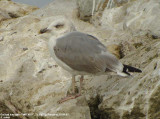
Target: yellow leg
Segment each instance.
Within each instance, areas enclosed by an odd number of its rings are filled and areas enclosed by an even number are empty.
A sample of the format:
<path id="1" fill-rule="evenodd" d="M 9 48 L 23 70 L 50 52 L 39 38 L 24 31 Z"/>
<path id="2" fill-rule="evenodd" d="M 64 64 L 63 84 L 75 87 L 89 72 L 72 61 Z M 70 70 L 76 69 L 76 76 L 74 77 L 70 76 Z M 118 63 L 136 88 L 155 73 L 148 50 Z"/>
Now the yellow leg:
<path id="1" fill-rule="evenodd" d="M 58 101 L 58 103 L 61 103 L 71 99 L 74 99 L 80 96 L 81 96 L 82 84 L 84 76 L 81 76 L 80 81 L 80 85 L 79 92 L 77 95 L 75 92 L 75 77 L 73 74 L 72 79 L 72 95 L 67 95 L 69 96 L 65 97 Z"/>
<path id="2" fill-rule="evenodd" d="M 72 75 L 72 94 L 75 94 L 75 77 L 76 76 Z"/>
<path id="3" fill-rule="evenodd" d="M 82 82 L 83 83 L 84 76 L 82 75 L 80 79 L 80 82 L 79 93 L 81 96 L 81 91 L 83 86 Z"/>

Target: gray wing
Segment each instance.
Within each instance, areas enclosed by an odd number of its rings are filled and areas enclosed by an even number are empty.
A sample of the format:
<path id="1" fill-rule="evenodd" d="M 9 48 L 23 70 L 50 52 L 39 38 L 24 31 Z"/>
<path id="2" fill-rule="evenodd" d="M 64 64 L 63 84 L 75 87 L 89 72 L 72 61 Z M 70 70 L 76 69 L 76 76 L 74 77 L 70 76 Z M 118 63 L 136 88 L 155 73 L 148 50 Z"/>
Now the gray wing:
<path id="1" fill-rule="evenodd" d="M 106 48 L 98 39 L 93 36 L 86 34 L 78 32 L 72 32 L 58 39 L 57 40 L 56 46 L 54 48 L 55 54 L 58 58 L 64 62 L 73 69 L 79 71 L 81 71 L 94 74 L 95 73 L 103 72 L 108 71 L 112 71 L 113 67 L 112 63 L 113 64 L 115 64 L 117 63 L 117 59 L 112 55 L 108 53 L 106 56 L 106 52 L 107 54 Z M 102 54 L 102 52 L 105 52 L 105 54 Z"/>

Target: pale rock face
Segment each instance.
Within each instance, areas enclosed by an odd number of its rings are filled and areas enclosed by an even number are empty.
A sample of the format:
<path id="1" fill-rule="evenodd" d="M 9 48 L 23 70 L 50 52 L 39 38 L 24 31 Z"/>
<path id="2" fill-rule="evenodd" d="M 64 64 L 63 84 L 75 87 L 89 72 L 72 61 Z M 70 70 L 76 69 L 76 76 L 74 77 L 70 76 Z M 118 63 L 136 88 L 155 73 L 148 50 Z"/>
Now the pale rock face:
<path id="1" fill-rule="evenodd" d="M 51 23 L 55 21 L 59 21 L 63 20 L 63 21 L 67 22 L 66 16 L 57 16 L 41 18 L 33 15 L 29 15 L 15 19 L 11 19 L 7 21 L 3 21 L 0 27 L 2 31 L 0 35 L 3 39 L 0 43 L 0 53 L 1 57 L 0 58 L 1 63 L 0 64 L 0 75 L 1 73 L 0 82 L 0 86 L 1 94 L 0 100 L 1 104 L 3 104 L 5 108 L 1 108 L 0 112 L 4 112 L 8 111 L 11 113 L 21 112 L 26 113 L 36 112 L 34 113 L 38 114 L 42 113 L 59 114 L 63 113 L 61 117 L 74 119 L 77 118 L 83 118 L 90 119 L 90 112 L 84 97 L 82 97 L 77 100 L 70 101 L 73 104 L 62 104 L 60 105 L 56 102 L 61 98 L 65 96 L 70 86 L 71 82 L 69 73 L 65 71 L 58 67 L 54 61 L 50 56 L 48 49 L 48 36 L 45 34 L 40 34 L 39 31 L 43 28 L 48 27 Z M 64 32 L 68 32 L 75 28 L 70 24 L 68 24 L 72 26 L 63 27 L 59 29 L 54 29 L 58 31 L 56 33 L 55 31 L 56 37 L 61 36 Z"/>
<path id="2" fill-rule="evenodd" d="M 11 18 L 7 12 L 1 9 L 0 10 L 0 21 L 5 20 Z"/>
<path id="3" fill-rule="evenodd" d="M 113 29 L 118 29 L 127 30 L 131 32 L 135 35 L 146 35 L 144 34 L 149 33 L 160 36 L 159 32 L 159 18 L 160 14 L 159 1 L 157 0 L 149 0 L 147 1 L 143 0 L 139 0 L 141 1 L 136 1 L 130 2 L 122 6 L 111 9 L 108 10 L 107 7 L 104 11 L 104 14 L 102 15 L 101 24 L 104 28 L 105 27 Z"/>
<path id="4" fill-rule="evenodd" d="M 92 24 L 79 20 L 77 15 L 76 2 L 71 0 L 56 0 L 48 6 L 42 9 L 36 11 L 31 14 L 21 17 L 15 19 L 3 20 L 0 25 L 0 106 L 1 104 L 0 113 L 16 113 L 53 114 L 63 114 L 59 117 L 55 116 L 52 118 L 75 119 L 103 119 L 107 118 L 112 119 L 130 119 L 134 118 L 151 119 L 159 119 L 160 110 L 159 112 L 160 97 L 159 93 L 160 87 L 160 61 L 160 40 L 157 34 L 159 29 L 158 17 L 160 12 L 158 6 L 157 1 L 147 0 L 149 1 L 139 0 L 128 3 L 121 6 L 110 9 L 105 9 L 102 15 L 101 21 L 95 21 L 95 23 L 101 22 L 100 26 L 96 27 Z M 71 83 L 71 77 L 69 73 L 61 68 L 56 63 L 50 56 L 48 49 L 48 35 L 44 34 L 40 34 L 40 30 L 47 27 L 55 21 L 60 21 L 64 19 L 65 22 L 71 21 L 71 24 L 67 27 L 61 27 L 61 29 L 55 29 L 56 35 L 52 35 L 57 38 L 62 35 L 65 31 L 71 31 L 73 27 L 80 31 L 94 35 L 102 41 L 106 46 L 115 43 L 111 49 L 115 47 L 121 46 L 124 56 L 121 60 L 123 64 L 128 64 L 132 66 L 138 67 L 144 71 L 140 74 L 133 74 L 133 76 L 125 78 L 113 75 L 91 76 L 85 76 L 83 91 L 83 96 L 66 102 L 61 104 L 57 104 L 57 101 L 66 95 Z M 5 17 L 6 11 L 0 6 Z M 146 34 L 146 29 L 150 29 L 150 33 Z M 142 8 L 146 8 L 146 12 L 142 12 Z M 50 117 L 46 115 L 45 119 L 50 119 Z M 140 28 L 142 32 L 137 32 Z M 33 116 L 27 117 L 33 119 Z M 121 16 L 117 14 L 121 12 Z M 77 76 L 77 83 L 79 80 Z"/>
<path id="5" fill-rule="evenodd" d="M 97 21 L 98 18 L 101 17 L 102 13 L 103 13 L 104 9 L 110 9 L 117 6 L 121 6 L 131 0 L 76 0 L 76 1 L 78 8 L 79 17 L 80 19 L 85 21 L 89 21 L 93 23 L 96 21 Z"/>
<path id="6" fill-rule="evenodd" d="M 9 0 L 0 0 L 1 9 L 2 9 L 8 13 L 8 14 L 11 18 L 15 18 L 26 15 L 38 9 L 39 8 L 27 5 L 15 3 Z"/>
<path id="7" fill-rule="evenodd" d="M 87 21 L 91 20 L 92 16 L 98 11 L 103 11 L 106 6 L 107 6 L 108 0 L 76 0 L 78 8 L 78 11 L 80 19 L 85 20 L 83 21 Z"/>

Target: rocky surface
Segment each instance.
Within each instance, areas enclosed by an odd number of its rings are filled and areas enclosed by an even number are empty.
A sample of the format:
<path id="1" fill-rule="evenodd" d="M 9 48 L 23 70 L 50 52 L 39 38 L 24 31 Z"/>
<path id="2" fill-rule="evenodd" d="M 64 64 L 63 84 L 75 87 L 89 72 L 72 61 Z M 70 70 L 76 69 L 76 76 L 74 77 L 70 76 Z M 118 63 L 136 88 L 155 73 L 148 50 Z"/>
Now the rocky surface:
<path id="1" fill-rule="evenodd" d="M 87 21 L 91 19 L 95 12 L 99 11 L 103 11 L 106 6 L 107 6 L 108 0 L 98 0 L 100 1 L 94 0 L 77 0 L 78 11 L 80 19 L 85 20 L 83 21 Z"/>
<path id="2" fill-rule="evenodd" d="M 5 20 L 11 18 L 16 18 L 27 15 L 28 14 L 38 9 L 37 7 L 30 6 L 22 4 L 15 3 L 9 0 L 0 0 L 0 21 L 3 20 Z"/>
<path id="3" fill-rule="evenodd" d="M 103 13 L 104 9 L 110 9 L 114 7 L 118 7 L 124 5 L 126 3 L 128 3 L 128 1 L 131 2 L 129 1 L 134 1 L 132 0 L 76 0 L 77 2 L 78 11 L 79 15 L 78 13 L 80 19 L 86 21 L 94 22 L 96 18 L 97 19 L 102 17 L 101 16 Z"/>
<path id="4" fill-rule="evenodd" d="M 34 10 L 25 5 L 16 4 L 10 1 L 1 0 L 0 3 L 4 3 L 0 8 L 0 89 L 0 114 L 16 113 L 27 113 L 31 115 L 19 116 L 17 118 L 30 119 L 41 118 L 48 119 L 52 118 L 59 119 L 137 119 L 160 119 L 160 97 L 159 93 L 160 87 L 160 39 L 159 26 L 160 4 L 158 0 L 134 0 L 113 8 L 111 9 L 104 8 L 100 15 L 96 9 L 90 23 L 80 20 L 79 16 L 80 12 L 78 5 L 82 4 L 81 0 L 77 4 L 75 0 L 56 0 L 44 8 L 38 10 L 31 13 L 30 12 Z M 44 34 L 40 34 L 40 30 L 47 27 L 51 22 L 60 23 L 57 21 L 60 21 L 64 24 L 63 27 L 55 28 L 56 33 L 54 37 L 58 37 L 65 32 L 69 32 L 75 29 L 95 36 L 101 40 L 111 52 L 119 57 L 124 64 L 126 64 L 141 68 L 143 72 L 140 74 L 134 74 L 130 77 L 125 78 L 113 74 L 98 76 L 85 76 L 83 91 L 83 96 L 76 99 L 70 100 L 61 104 L 56 102 L 67 94 L 71 84 L 71 77 L 69 73 L 58 66 L 50 56 L 49 54 L 47 45 L 48 41 L 48 36 Z M 8 4 L 13 9 L 12 12 L 21 17 L 12 17 L 8 14 L 10 9 L 6 9 L 5 4 Z M 25 12 L 26 10 L 28 15 L 22 14 L 21 10 L 23 7 Z M 90 15 L 91 13 L 92 8 L 88 10 Z M 79 81 L 77 76 L 77 85 L 79 85 Z M 89 4 L 94 4 L 90 2 Z"/>

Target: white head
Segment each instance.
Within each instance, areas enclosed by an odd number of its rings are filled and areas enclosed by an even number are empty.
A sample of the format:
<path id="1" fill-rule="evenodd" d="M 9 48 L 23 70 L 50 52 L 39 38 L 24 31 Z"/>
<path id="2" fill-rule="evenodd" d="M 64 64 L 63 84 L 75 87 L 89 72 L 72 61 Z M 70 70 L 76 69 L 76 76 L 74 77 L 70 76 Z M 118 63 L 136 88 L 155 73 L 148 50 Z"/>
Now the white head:
<path id="1" fill-rule="evenodd" d="M 65 33 L 69 32 L 74 31 L 76 30 L 74 26 L 71 21 L 70 21 L 65 17 L 61 17 L 63 16 L 56 18 L 55 18 L 50 25 L 46 28 L 40 30 L 40 33 L 50 33 L 48 34 L 56 36 L 63 35 Z"/>

